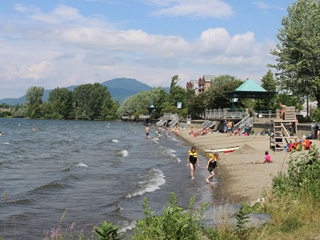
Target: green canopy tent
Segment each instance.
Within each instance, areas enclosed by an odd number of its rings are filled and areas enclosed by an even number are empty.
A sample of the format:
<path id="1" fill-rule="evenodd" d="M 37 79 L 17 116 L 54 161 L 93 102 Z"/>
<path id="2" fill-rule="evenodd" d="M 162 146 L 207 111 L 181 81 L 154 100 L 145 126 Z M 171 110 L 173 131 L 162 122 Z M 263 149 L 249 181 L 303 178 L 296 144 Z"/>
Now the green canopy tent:
<path id="1" fill-rule="evenodd" d="M 236 89 L 233 91 L 224 93 L 228 98 L 232 99 L 232 103 L 234 104 L 234 98 L 238 98 L 240 102 L 241 97 L 242 98 L 262 99 L 270 99 L 274 96 L 276 92 L 268 92 L 252 79 L 248 79 L 241 85 Z"/>

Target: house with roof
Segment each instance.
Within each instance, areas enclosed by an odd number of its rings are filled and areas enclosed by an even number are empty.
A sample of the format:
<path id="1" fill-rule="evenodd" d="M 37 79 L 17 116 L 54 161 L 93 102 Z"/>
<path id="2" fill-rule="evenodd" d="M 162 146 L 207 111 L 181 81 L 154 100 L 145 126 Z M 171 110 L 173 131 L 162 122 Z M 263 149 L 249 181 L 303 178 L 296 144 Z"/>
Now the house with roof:
<path id="1" fill-rule="evenodd" d="M 211 83 L 211 81 L 215 79 L 216 76 L 212 75 L 204 75 L 204 76 L 199 78 L 199 80 L 192 80 L 186 84 L 186 89 L 196 90 L 195 91 L 195 92 L 198 96 L 199 93 L 207 92 L 210 87 Z"/>

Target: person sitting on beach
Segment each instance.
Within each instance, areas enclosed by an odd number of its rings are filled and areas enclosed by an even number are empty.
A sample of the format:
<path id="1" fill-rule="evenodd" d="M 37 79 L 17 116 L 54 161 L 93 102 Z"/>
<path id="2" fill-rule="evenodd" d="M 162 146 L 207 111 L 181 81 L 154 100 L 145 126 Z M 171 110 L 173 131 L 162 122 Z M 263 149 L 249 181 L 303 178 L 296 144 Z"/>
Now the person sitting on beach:
<path id="1" fill-rule="evenodd" d="M 194 133 L 193 128 L 192 126 L 189 133 L 189 134 L 193 134 Z"/>
<path id="2" fill-rule="evenodd" d="M 199 167 L 200 167 L 199 161 L 196 149 L 197 148 L 193 146 L 189 152 L 187 163 L 186 167 L 187 166 L 190 166 L 191 174 L 192 181 L 194 178 L 194 174 L 196 166 L 196 162 Z"/>
<path id="3" fill-rule="evenodd" d="M 258 164 L 271 163 L 270 156 L 268 152 L 269 151 L 265 151 L 265 157 L 264 161 L 254 161 L 251 163 L 255 164 Z"/>
<path id="4" fill-rule="evenodd" d="M 206 182 L 208 183 L 212 182 L 213 177 L 215 174 L 214 175 L 214 170 L 217 166 L 218 170 L 219 168 L 217 165 L 217 160 L 219 156 L 219 154 L 218 153 L 214 153 L 214 155 L 211 155 L 211 157 L 208 161 L 206 168 L 209 171 L 210 175 L 207 179 L 206 177 Z"/>

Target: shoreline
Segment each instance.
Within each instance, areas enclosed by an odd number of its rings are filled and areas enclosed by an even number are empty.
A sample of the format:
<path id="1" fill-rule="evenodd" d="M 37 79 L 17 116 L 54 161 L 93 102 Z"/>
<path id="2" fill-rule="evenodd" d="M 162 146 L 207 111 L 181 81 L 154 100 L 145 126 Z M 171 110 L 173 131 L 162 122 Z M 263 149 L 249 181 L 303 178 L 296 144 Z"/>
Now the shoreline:
<path id="1" fill-rule="evenodd" d="M 212 191 L 208 191 L 211 195 L 211 203 L 219 202 L 226 203 L 249 203 L 261 198 L 264 190 L 271 186 L 273 176 L 276 176 L 280 171 L 286 172 L 288 168 L 288 162 L 291 154 L 285 151 L 279 152 L 275 152 L 269 148 L 269 137 L 263 136 L 228 136 L 223 133 L 208 133 L 205 135 L 195 137 L 189 134 L 191 126 L 200 129 L 201 125 L 192 124 L 189 126 L 184 124 L 184 130 L 179 130 L 179 137 L 191 146 L 195 146 L 197 150 L 207 161 L 209 157 L 205 150 L 210 149 L 221 148 L 235 146 L 240 146 L 240 149 L 229 153 L 219 153 L 219 158 L 218 163 L 220 168 L 215 172 L 219 181 L 216 188 Z M 265 151 L 269 151 L 271 157 L 272 163 L 262 164 L 252 164 L 253 161 L 262 161 L 264 158 Z M 312 144 L 319 146 L 319 140 L 312 139 Z M 200 162 L 201 169 L 205 170 L 206 162 Z M 307 153 L 307 151 L 293 153 L 293 157 L 302 153 Z M 206 192 L 204 192 L 204 199 L 210 198 Z M 203 179 L 204 187 L 208 186 Z M 213 199 L 217 197 L 221 199 Z"/>

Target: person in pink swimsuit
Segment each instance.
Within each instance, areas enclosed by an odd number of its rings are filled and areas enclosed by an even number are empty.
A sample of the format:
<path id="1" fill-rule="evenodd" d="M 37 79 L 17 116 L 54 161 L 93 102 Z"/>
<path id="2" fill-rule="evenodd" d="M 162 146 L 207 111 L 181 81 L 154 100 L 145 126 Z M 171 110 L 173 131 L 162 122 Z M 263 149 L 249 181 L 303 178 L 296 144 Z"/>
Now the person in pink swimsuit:
<path id="1" fill-rule="evenodd" d="M 252 163 L 256 164 L 260 164 L 269 163 L 271 162 L 271 159 L 269 154 L 268 151 L 265 151 L 265 157 L 264 161 L 253 161 Z"/>

